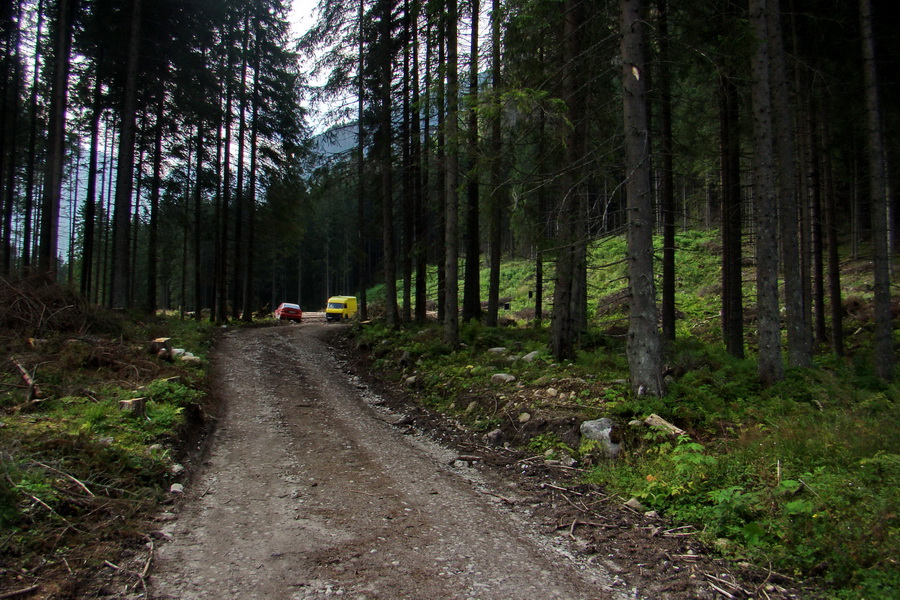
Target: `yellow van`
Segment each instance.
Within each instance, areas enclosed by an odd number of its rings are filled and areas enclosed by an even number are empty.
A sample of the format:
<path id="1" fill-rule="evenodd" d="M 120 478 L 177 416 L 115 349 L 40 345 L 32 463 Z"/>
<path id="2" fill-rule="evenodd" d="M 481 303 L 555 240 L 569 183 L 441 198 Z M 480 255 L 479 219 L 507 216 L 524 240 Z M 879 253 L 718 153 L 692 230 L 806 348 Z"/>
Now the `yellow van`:
<path id="1" fill-rule="evenodd" d="M 354 317 L 357 311 L 357 301 L 356 297 L 348 296 L 333 296 L 328 299 L 326 310 L 326 321 L 340 321 L 344 319 L 348 319 Z"/>

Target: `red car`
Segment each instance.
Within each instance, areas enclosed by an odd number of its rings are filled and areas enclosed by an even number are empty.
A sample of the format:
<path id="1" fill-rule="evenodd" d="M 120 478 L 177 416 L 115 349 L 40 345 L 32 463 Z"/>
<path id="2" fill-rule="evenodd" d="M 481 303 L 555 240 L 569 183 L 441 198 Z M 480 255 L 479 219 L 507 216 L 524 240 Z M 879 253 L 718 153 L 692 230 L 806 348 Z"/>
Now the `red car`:
<path id="1" fill-rule="evenodd" d="M 274 313 L 275 318 L 279 320 L 291 320 L 300 323 L 302 320 L 302 311 L 299 305 L 291 303 L 282 303 L 277 308 Z"/>

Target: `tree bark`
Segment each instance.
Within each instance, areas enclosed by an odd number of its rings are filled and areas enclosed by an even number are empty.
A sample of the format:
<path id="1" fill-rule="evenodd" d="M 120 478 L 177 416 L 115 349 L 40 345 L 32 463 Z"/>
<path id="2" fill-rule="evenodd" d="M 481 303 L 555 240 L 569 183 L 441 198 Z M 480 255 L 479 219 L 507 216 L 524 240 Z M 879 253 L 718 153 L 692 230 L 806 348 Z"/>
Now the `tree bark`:
<path id="1" fill-rule="evenodd" d="M 824 182 L 825 222 L 828 258 L 828 289 L 831 319 L 831 344 L 834 354 L 840 357 L 844 355 L 843 324 L 842 296 L 840 278 L 839 243 L 834 180 L 830 154 L 823 152 L 822 173 Z M 829 131 L 827 116 L 823 108 L 823 114 L 819 120 L 820 140 L 823 148 L 831 148 L 831 138 Z"/>
<path id="2" fill-rule="evenodd" d="M 239 87 L 238 162 L 235 194 L 234 237 L 232 307 L 231 315 L 233 319 L 239 319 L 242 307 L 243 286 L 242 282 L 245 272 L 244 210 L 245 200 L 244 191 L 246 123 L 247 103 L 247 78 L 250 26 L 249 15 L 243 21 L 243 30 L 241 64 Z"/>
<path id="3" fill-rule="evenodd" d="M 740 164 L 740 135 L 738 91 L 730 72 L 724 71 L 720 77 L 719 85 L 720 123 L 720 163 L 722 194 L 722 242 L 723 246 L 722 265 L 722 322 L 724 343 L 728 353 L 738 358 L 744 358 L 742 272 L 741 266 L 742 248 L 741 237 L 743 216 L 741 197 Z"/>
<path id="4" fill-rule="evenodd" d="M 411 94 L 411 43 L 413 34 L 411 20 L 409 0 L 404 0 L 403 29 L 403 55 L 402 130 L 401 134 L 402 146 L 402 224 L 403 228 L 402 243 L 402 258 L 401 262 L 403 286 L 402 317 L 402 322 L 410 322 L 412 318 L 412 283 L 415 213 L 413 197 L 414 181 L 412 164 L 412 149 L 411 108 L 410 98 Z"/>
<path id="5" fill-rule="evenodd" d="M 562 98 L 567 107 L 570 125 L 565 137 L 565 148 L 561 175 L 559 179 L 562 201 L 559 208 L 559 239 L 553 300 L 553 319 L 551 325 L 551 351 L 558 360 L 574 358 L 576 337 L 579 331 L 580 272 L 580 257 L 584 241 L 581 236 L 580 224 L 584 216 L 578 172 L 581 159 L 581 136 L 583 99 L 578 82 L 578 58 L 580 51 L 580 29 L 583 25 L 583 6 L 579 0 L 568 0 L 564 5 L 564 13 L 562 83 Z"/>
<path id="6" fill-rule="evenodd" d="M 423 164 L 422 139 L 422 128 L 419 65 L 420 49 L 418 27 L 421 4 L 419 0 L 413 0 L 411 19 L 413 36 L 412 99 L 413 110 L 412 119 L 412 152 L 414 223 L 415 298 L 415 306 L 414 317 L 417 322 L 425 322 L 427 318 L 427 256 L 426 223 L 423 201 L 427 196 L 427 164 Z M 426 109 L 425 126 L 428 126 L 428 113 Z M 426 133 L 425 140 L 429 139 Z"/>
<path id="7" fill-rule="evenodd" d="M 44 0 L 39 0 L 37 9 L 38 13 L 38 18 L 35 36 L 35 50 L 33 60 L 33 74 L 29 102 L 29 131 L 28 154 L 26 162 L 26 172 L 23 233 L 22 264 L 25 271 L 30 268 L 32 260 L 31 252 L 33 235 L 32 227 L 33 219 L 35 179 L 37 168 L 36 160 L 37 148 L 38 108 L 38 92 L 42 59 L 43 42 L 42 37 L 44 13 Z"/>
<path id="8" fill-rule="evenodd" d="M 119 147 L 118 152 L 112 251 L 112 260 L 110 288 L 111 292 L 110 304 L 113 309 L 129 308 L 128 292 L 131 280 L 130 266 L 131 262 L 131 206 L 134 178 L 134 163 L 137 102 L 136 102 L 142 15 L 142 0 L 132 0 L 129 46 L 126 68 L 124 99 L 121 111 Z"/>
<path id="9" fill-rule="evenodd" d="M 358 33 L 357 96 L 357 210 L 358 243 L 357 254 L 359 289 L 359 300 L 358 305 L 359 317 L 362 322 L 368 320 L 368 307 L 366 291 L 367 284 L 366 269 L 366 246 L 367 242 L 366 229 L 365 206 L 366 191 L 364 183 L 365 179 L 365 139 L 364 116 L 364 99 L 365 95 L 364 80 L 365 55 L 364 50 L 364 37 L 363 33 L 365 0 L 359 0 L 357 18 Z"/>
<path id="10" fill-rule="evenodd" d="M 378 14 L 379 40 L 379 72 L 378 76 L 379 136 L 375 143 L 378 149 L 381 190 L 384 276 L 385 286 L 386 320 L 389 325 L 395 326 L 400 322 L 397 304 L 395 239 L 393 206 L 392 159 L 392 143 L 393 139 L 391 93 L 393 74 L 393 58 L 391 53 L 392 11 L 393 2 L 389 0 L 381 0 Z"/>
<path id="11" fill-rule="evenodd" d="M 490 226 L 489 286 L 486 325 L 490 327 L 498 326 L 500 269 L 502 254 L 502 222 L 505 203 L 505 187 L 502 180 L 502 155 L 501 72 L 501 28 L 502 20 L 500 0 L 492 0 L 491 15 L 491 49 L 492 59 L 491 72 L 492 82 L 491 96 L 492 110 L 489 159 L 490 163 Z"/>
<path id="12" fill-rule="evenodd" d="M 661 304 L 662 308 L 662 335 L 664 340 L 674 341 L 676 337 L 675 276 L 675 207 L 673 169 L 672 108 L 669 45 L 668 0 L 657 0 L 659 29 L 658 44 L 660 123 L 660 146 L 662 162 L 659 194 L 660 198 L 663 232 L 663 266 Z"/>
<path id="13" fill-rule="evenodd" d="M 90 143 L 87 186 L 85 202 L 85 209 L 82 254 L 81 293 L 87 298 L 91 298 L 94 262 L 96 207 L 96 193 L 98 169 L 99 137 L 99 127 L 102 110 L 101 102 L 102 96 L 102 87 L 97 66 L 95 74 L 94 90 L 92 104 L 92 113 L 90 127 Z"/>
<path id="14" fill-rule="evenodd" d="M 781 337 L 778 291 L 778 225 L 773 141 L 769 46 L 767 28 L 767 0 L 749 0 L 749 20 L 757 43 L 751 61 L 754 161 L 754 193 L 756 206 L 757 294 L 758 372 L 761 383 L 767 387 L 784 377 L 784 367 L 781 355 Z"/>
<path id="15" fill-rule="evenodd" d="M 39 255 L 39 268 L 55 280 L 57 269 L 57 259 L 60 207 L 65 140 L 66 114 L 68 95 L 68 85 L 74 18 L 78 8 L 78 0 L 58 0 L 56 29 L 55 33 L 54 62 L 48 129 L 47 156 L 41 212 L 41 225 Z"/>
<path id="16" fill-rule="evenodd" d="M 194 250 L 193 262 L 194 280 L 194 319 L 199 322 L 202 317 L 202 308 L 201 245 L 201 232 L 203 184 L 204 136 L 203 126 L 202 122 L 198 124 L 197 133 L 195 172 L 195 186 L 193 232 Z"/>
<path id="17" fill-rule="evenodd" d="M 459 319 L 458 276 L 458 262 L 459 258 L 458 243 L 458 152 L 459 142 L 458 138 L 459 118 L 457 34 L 458 17 L 457 10 L 457 0 L 447 0 L 446 12 L 447 74 L 446 97 L 447 113 L 445 124 L 445 174 L 446 208 L 445 226 L 446 294 L 444 325 L 444 337 L 446 342 L 454 348 L 459 344 L 458 323 Z"/>
<path id="18" fill-rule="evenodd" d="M 436 189 L 435 226 L 437 243 L 435 261 L 437 265 L 437 316 L 439 322 L 444 323 L 446 316 L 447 282 L 446 269 L 447 260 L 446 235 L 446 211 L 447 197 L 446 174 L 446 128 L 447 116 L 446 112 L 447 100 L 446 78 L 447 16 L 444 12 L 438 17 L 439 29 L 437 37 L 438 55 L 438 65 L 435 70 L 437 83 L 436 98 L 437 102 L 436 113 L 437 128 L 436 137 Z"/>
<path id="19" fill-rule="evenodd" d="M 882 121 L 875 55 L 872 6 L 871 0 L 859 0 L 860 20 L 865 88 L 867 139 L 870 197 L 872 212 L 872 241 L 874 260 L 874 300 L 875 322 L 874 359 L 876 374 L 887 381 L 893 380 L 895 358 L 891 309 L 891 261 L 889 241 L 889 220 L 885 168 L 885 153 L 881 121 Z"/>
<path id="20" fill-rule="evenodd" d="M 812 365 L 812 333 L 809 316 L 809 303 L 803 292 L 802 260 L 798 226 L 799 218 L 794 139 L 795 128 L 791 109 L 781 23 L 780 0 L 768 0 L 766 12 L 773 121 L 777 173 L 776 178 L 780 209 L 778 222 L 780 226 L 788 348 L 788 359 L 791 366 L 807 367 Z"/>
<path id="21" fill-rule="evenodd" d="M 258 19 L 255 23 L 254 65 L 250 143 L 250 157 L 247 208 L 247 220 L 248 224 L 247 243 L 244 266 L 242 302 L 242 321 L 250 323 L 253 319 L 253 292 L 255 280 L 254 273 L 256 215 L 258 138 L 259 126 L 259 108 L 261 101 L 259 90 L 260 84 L 260 50 L 262 33 Z"/>
<path id="22" fill-rule="evenodd" d="M 653 269 L 653 209 L 651 179 L 649 160 L 649 137 L 644 76 L 645 68 L 643 21 L 640 16 L 641 0 L 621 0 L 622 25 L 624 30 L 622 44 L 624 99 L 623 103 L 627 178 L 626 185 L 628 217 L 627 253 L 630 300 L 629 326 L 626 353 L 628 358 L 632 392 L 636 395 L 662 396 L 666 391 L 662 376 L 662 357 L 660 337 L 657 325 L 657 313 Z"/>
<path id="23" fill-rule="evenodd" d="M 479 140 L 477 106 L 478 101 L 479 53 L 479 34 L 480 0 L 471 0 L 472 24 L 471 29 L 469 81 L 468 141 L 467 145 L 468 169 L 466 177 L 466 240 L 463 305 L 462 314 L 463 321 L 476 320 L 481 319 L 480 276 L 480 211 Z"/>
<path id="24" fill-rule="evenodd" d="M 154 134 L 154 146 L 151 189 L 150 196 L 150 213 L 148 239 L 147 264 L 147 293 L 145 309 L 148 314 L 155 314 L 157 307 L 157 285 L 158 273 L 157 264 L 159 251 L 158 247 L 159 227 L 159 205 L 162 182 L 162 159 L 164 124 L 163 125 L 166 94 L 164 84 L 160 81 L 156 108 Z"/>

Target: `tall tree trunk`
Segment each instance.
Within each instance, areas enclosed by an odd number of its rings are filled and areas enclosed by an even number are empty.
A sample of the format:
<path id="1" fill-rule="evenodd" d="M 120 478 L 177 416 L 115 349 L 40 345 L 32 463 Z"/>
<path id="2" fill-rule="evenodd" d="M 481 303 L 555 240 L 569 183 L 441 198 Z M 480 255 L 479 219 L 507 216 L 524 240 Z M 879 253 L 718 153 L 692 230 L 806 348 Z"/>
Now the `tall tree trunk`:
<path id="1" fill-rule="evenodd" d="M 223 323 L 228 319 L 227 304 L 227 288 L 229 233 L 229 214 L 232 190 L 231 157 L 234 91 L 230 76 L 233 68 L 233 60 L 230 49 L 228 53 L 226 72 L 228 75 L 223 122 L 225 130 L 224 142 L 222 146 L 221 181 L 222 188 L 220 213 L 221 219 L 217 221 L 220 225 L 218 244 L 216 250 L 215 284 L 214 288 L 215 299 L 211 319 L 218 323 Z"/>
<path id="2" fill-rule="evenodd" d="M 872 241 L 874 260 L 874 301 L 875 323 L 874 358 L 876 374 L 880 377 L 889 381 L 893 379 L 895 358 L 891 309 L 891 261 L 889 239 L 889 218 L 885 168 L 885 154 L 882 130 L 882 121 L 876 64 L 871 0 L 860 0 L 860 20 L 865 87 L 867 138 L 872 231 Z"/>
<path id="3" fill-rule="evenodd" d="M 199 322 L 202 318 L 203 303 L 202 299 L 201 250 L 201 234 L 203 183 L 204 137 L 203 125 L 201 121 L 197 128 L 197 136 L 195 170 L 195 186 L 193 232 L 193 244 L 194 248 L 193 257 L 194 293 L 194 320 Z M 222 136 L 217 136 L 220 140 Z"/>
<path id="4" fill-rule="evenodd" d="M 741 237 L 743 216 L 741 196 L 740 165 L 740 132 L 738 91 L 731 72 L 726 68 L 719 79 L 720 131 L 720 163 L 722 194 L 722 323 L 724 343 L 728 353 L 738 358 L 744 358 L 742 271 L 741 265 L 742 249 Z"/>
<path id="5" fill-rule="evenodd" d="M 823 151 L 822 172 L 824 182 L 825 208 L 825 223 L 828 257 L 828 289 L 831 319 L 831 343 L 834 354 L 840 357 L 844 355 L 843 325 L 842 294 L 840 281 L 839 244 L 834 181 L 830 154 Z M 823 150 L 831 147 L 827 115 L 825 111 L 823 102 L 822 114 L 819 120 L 820 139 Z"/>
<path id="6" fill-rule="evenodd" d="M 414 317 L 416 321 L 421 323 L 427 321 L 427 263 L 426 222 L 424 206 L 424 200 L 427 196 L 427 169 L 422 149 L 422 114 L 420 89 L 419 66 L 420 47 L 418 29 L 421 5 L 420 0 L 413 0 L 412 16 L 413 46 L 412 96 L 413 111 L 412 118 L 412 150 L 414 223 L 415 237 L 414 251 L 415 255 L 415 304 Z M 425 127 L 428 128 L 428 113 L 426 108 Z M 426 66 L 426 80 L 428 71 Z"/>
<path id="7" fill-rule="evenodd" d="M 235 216 L 233 272 L 232 301 L 232 318 L 238 319 L 241 314 L 243 287 L 241 280 L 244 275 L 244 258 L 245 254 L 243 237 L 244 213 L 244 181 L 245 159 L 246 116 L 248 98 L 246 94 L 250 28 L 249 17 L 245 17 L 243 24 L 243 31 L 239 93 L 238 159 L 237 166 L 237 177 L 235 193 Z"/>
<path id="8" fill-rule="evenodd" d="M 13 261 L 13 217 L 16 194 L 16 180 L 19 131 L 21 65 L 22 61 L 20 48 L 21 44 L 22 0 L 16 0 L 15 5 L 15 23 L 10 19 L 10 31 L 7 37 L 7 47 L 6 58 L 7 66 L 12 62 L 12 71 L 7 81 L 7 88 L 4 102 L 6 106 L 3 115 L 9 117 L 3 119 L 8 133 L 4 146 L 6 157 L 4 170 L 6 179 L 3 199 L 2 250 L 2 263 L 0 271 L 7 276 L 11 273 Z"/>
<path id="9" fill-rule="evenodd" d="M 472 20 L 470 43 L 469 96 L 467 155 L 468 159 L 468 171 L 466 177 L 467 200 L 466 205 L 466 218 L 464 287 L 462 313 L 463 321 L 479 320 L 481 316 L 480 281 L 480 216 L 479 211 L 480 195 L 478 118 L 477 113 L 479 65 L 479 36 L 480 0 L 471 0 Z"/>
<path id="10" fill-rule="evenodd" d="M 252 94 L 252 107 L 250 141 L 250 155 L 248 196 L 246 204 L 248 226 L 245 259 L 243 265 L 244 271 L 242 281 L 242 321 L 251 323 L 253 319 L 253 306 L 255 239 L 256 211 L 258 156 L 259 107 L 261 102 L 259 90 L 261 33 L 258 21 L 255 25 L 256 37 L 254 55 L 254 72 Z"/>
<path id="11" fill-rule="evenodd" d="M 403 29 L 403 55 L 402 130 L 401 134 L 402 146 L 402 223 L 403 229 L 401 259 L 403 285 L 402 316 L 403 322 L 410 322 L 412 318 L 412 293 L 413 243 L 415 216 L 413 196 L 415 186 L 412 165 L 412 152 L 411 107 L 410 101 L 411 91 L 411 46 L 413 34 L 409 0 L 404 0 Z"/>
<path id="12" fill-rule="evenodd" d="M 808 163 L 808 183 L 811 218 L 812 289 L 814 312 L 814 329 L 816 346 L 826 344 L 827 332 L 825 313 L 825 288 L 822 192 L 819 149 L 821 148 L 817 133 L 819 128 L 816 122 L 814 109 L 811 101 L 807 103 L 806 152 Z"/>
<path id="13" fill-rule="evenodd" d="M 445 143 L 445 168 L 446 211 L 445 224 L 446 295 L 444 325 L 444 340 L 453 347 L 459 345 L 458 314 L 459 299 L 458 294 L 458 263 L 459 259 L 458 242 L 458 182 L 459 114 L 457 32 L 458 21 L 457 0 L 447 0 L 446 9 L 446 35 L 447 51 Z"/>
<path id="14" fill-rule="evenodd" d="M 662 376 L 662 357 L 660 337 L 658 329 L 653 270 L 653 209 L 651 179 L 649 160 L 649 135 L 643 74 L 645 70 L 643 22 L 640 15 L 641 0 L 621 0 L 622 20 L 624 32 L 622 41 L 626 169 L 629 174 L 626 184 L 628 215 L 627 243 L 630 302 L 629 327 L 626 352 L 628 357 L 632 392 L 636 395 L 661 396 L 666 392 Z"/>
<path id="15" fill-rule="evenodd" d="M 757 287 L 758 372 L 761 383 L 768 386 L 782 379 L 784 375 L 784 367 L 781 355 L 781 336 L 778 291 L 778 226 L 773 140 L 769 45 L 767 29 L 767 0 L 750 0 L 749 5 L 750 22 L 757 44 L 751 61 L 754 162 L 754 188 L 756 219 Z"/>
<path id="16" fill-rule="evenodd" d="M 675 208 L 673 172 L 672 109 L 669 45 L 668 0 L 657 0 L 659 26 L 658 46 L 659 50 L 659 67 L 660 139 L 662 169 L 659 189 L 663 230 L 663 267 L 661 304 L 662 308 L 662 335 L 665 340 L 674 341 L 676 337 L 675 284 Z"/>
<path id="17" fill-rule="evenodd" d="M 491 13 L 491 78 L 491 97 L 492 110 L 489 161 L 490 161 L 490 230 L 489 241 L 490 255 L 489 260 L 490 266 L 488 300 L 486 319 L 487 326 L 494 327 L 498 326 L 500 269 L 502 254 L 502 222 L 505 205 L 505 187 L 502 181 L 502 124 L 500 88 L 501 82 L 501 28 L 502 20 L 500 0 L 492 0 Z"/>
<path id="18" fill-rule="evenodd" d="M 447 284 L 446 279 L 446 208 L 447 198 L 446 175 L 446 129 L 447 115 L 446 111 L 447 101 L 446 79 L 447 15 L 441 10 L 438 19 L 438 32 L 437 36 L 438 60 L 436 71 L 437 86 L 436 113 L 437 128 L 436 139 L 436 173 L 437 177 L 436 188 L 435 226 L 437 243 L 435 261 L 437 265 L 437 316 L 439 322 L 444 323 L 446 315 Z"/>
<path id="19" fill-rule="evenodd" d="M 575 339 L 579 331 L 579 314 L 577 306 L 580 300 L 580 264 L 579 255 L 584 242 L 580 233 L 579 224 L 584 218 L 579 183 L 578 165 L 581 159 L 580 129 L 582 125 L 582 99 L 577 80 L 579 67 L 577 62 L 581 49 L 579 32 L 583 24 L 583 6 L 580 0 L 567 0 L 564 5 L 562 85 L 562 98 L 567 106 L 569 125 L 565 135 L 565 148 L 561 174 L 559 178 L 562 201 L 559 207 L 559 250 L 557 254 L 550 344 L 553 355 L 559 360 L 575 358 Z"/>
<path id="20" fill-rule="evenodd" d="M 38 92 L 42 60 L 43 41 L 42 36 L 44 13 L 44 0 L 39 0 L 37 9 L 38 13 L 38 18 L 35 36 L 35 47 L 33 59 L 33 74 L 29 102 L 29 136 L 26 166 L 25 199 L 23 210 L 24 214 L 22 258 L 23 269 L 27 271 L 31 265 L 31 251 L 33 236 L 32 228 L 36 167 L 38 116 Z"/>
<path id="21" fill-rule="evenodd" d="M 56 29 L 55 33 L 54 62 L 49 119 L 48 125 L 47 154 L 41 212 L 41 226 L 39 256 L 39 269 L 55 279 L 57 268 L 57 259 L 60 207 L 64 153 L 68 85 L 74 18 L 78 8 L 78 0 L 58 0 Z"/>
<path id="22" fill-rule="evenodd" d="M 137 258 L 140 228 L 140 217 L 142 186 L 144 181 L 143 174 L 144 150 L 142 148 L 139 154 L 136 170 L 136 182 L 135 182 L 133 219 L 131 231 L 133 232 L 130 242 L 129 261 L 129 283 L 127 294 L 126 306 L 131 307 L 135 307 L 135 299 L 134 301 L 137 267 L 138 262 Z M 75 227 L 73 222 L 72 231 L 74 232 Z"/>
<path id="23" fill-rule="evenodd" d="M 142 13 L 142 0 L 132 0 L 132 9 L 128 55 L 125 74 L 125 88 L 124 99 L 121 111 L 119 147 L 118 152 L 112 251 L 112 262 L 110 286 L 111 294 L 111 307 L 115 309 L 129 308 L 128 293 L 131 280 L 130 266 L 131 260 L 130 236 L 131 232 L 131 204 L 134 180 L 134 160 L 136 117 L 136 100 Z"/>
<path id="24" fill-rule="evenodd" d="M 799 241 L 797 190 L 793 123 L 781 23 L 780 0 L 768 0 L 766 12 L 773 120 L 777 175 L 777 188 L 780 201 L 779 222 L 780 228 L 788 345 L 788 360 L 793 367 L 809 367 L 812 363 L 812 333 L 809 317 L 809 303 L 803 292 L 801 248 Z"/>
<path id="25" fill-rule="evenodd" d="M 386 320 L 389 325 L 396 326 L 399 322 L 396 282 L 396 261 L 393 201 L 392 164 L 392 147 L 393 137 L 391 91 L 393 75 L 393 59 L 391 51 L 391 34 L 393 27 L 393 0 L 380 0 L 378 19 L 380 56 L 378 77 L 379 136 L 377 141 L 381 190 L 385 288 Z"/>
<path id="26" fill-rule="evenodd" d="M 365 95 L 364 82 L 364 36 L 363 32 L 365 0 L 359 0 L 357 17 L 358 35 L 357 94 L 357 223 L 358 232 L 357 257 L 358 264 L 359 298 L 358 308 L 360 321 L 368 320 L 368 311 L 366 289 L 367 285 L 366 268 L 366 246 L 367 242 L 366 229 L 365 206 L 366 191 L 365 186 L 365 140 L 364 117 L 364 99 Z"/>
<path id="27" fill-rule="evenodd" d="M 96 193 L 98 169 L 99 135 L 99 128 L 102 110 L 101 102 L 102 98 L 102 87 L 98 72 L 95 77 L 90 128 L 90 143 L 87 186 L 85 202 L 84 228 L 82 254 L 81 293 L 87 298 L 91 298 L 94 264 L 96 205 Z"/>
<path id="28" fill-rule="evenodd" d="M 159 96 L 157 100 L 154 128 L 154 145 L 150 199 L 150 215 L 148 227 L 147 278 L 147 293 L 145 311 L 151 315 L 155 314 L 157 308 L 158 250 L 159 221 L 159 205 L 162 182 L 162 144 L 164 129 L 164 112 L 166 95 L 165 86 L 161 80 L 159 86 Z"/>
<path id="29" fill-rule="evenodd" d="M 536 229 L 537 247 L 535 254 L 535 295 L 534 302 L 535 316 L 534 323 L 536 327 L 540 327 L 543 321 L 544 275 L 544 262 L 546 246 L 546 241 L 548 237 L 548 219 L 546 186 L 542 185 L 537 188 L 537 225 Z M 546 121 L 546 113 L 542 110 L 539 115 L 537 151 L 540 176 L 544 176 L 543 166 L 548 164 L 547 152 Z M 539 50 L 539 54 L 543 59 L 544 51 L 543 42 Z"/>

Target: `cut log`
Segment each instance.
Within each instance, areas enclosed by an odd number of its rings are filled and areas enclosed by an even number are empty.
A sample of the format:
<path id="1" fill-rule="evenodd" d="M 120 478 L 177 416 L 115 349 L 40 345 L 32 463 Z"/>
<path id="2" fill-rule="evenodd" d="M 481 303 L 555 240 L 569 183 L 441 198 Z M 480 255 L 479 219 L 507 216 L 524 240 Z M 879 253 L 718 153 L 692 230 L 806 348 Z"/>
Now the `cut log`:
<path id="1" fill-rule="evenodd" d="M 686 432 L 656 414 L 652 414 L 644 420 L 644 424 L 664 430 L 671 436 L 675 437 L 686 434 Z"/>

